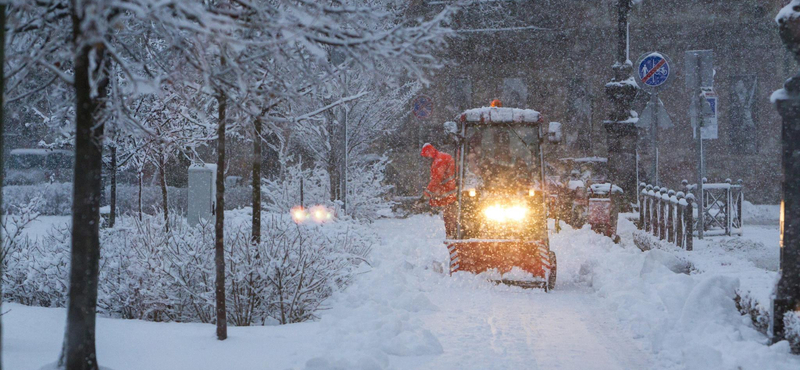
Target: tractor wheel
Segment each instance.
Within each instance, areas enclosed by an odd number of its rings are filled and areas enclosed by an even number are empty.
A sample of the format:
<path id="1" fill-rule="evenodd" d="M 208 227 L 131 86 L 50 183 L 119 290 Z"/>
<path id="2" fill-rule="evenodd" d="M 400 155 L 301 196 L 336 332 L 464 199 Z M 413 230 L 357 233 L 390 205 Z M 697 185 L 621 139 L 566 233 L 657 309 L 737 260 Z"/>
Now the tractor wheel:
<path id="1" fill-rule="evenodd" d="M 552 291 L 555 287 L 557 275 L 557 264 L 556 255 L 554 251 L 549 251 L 549 256 L 551 268 L 546 288 L 547 291 Z"/>

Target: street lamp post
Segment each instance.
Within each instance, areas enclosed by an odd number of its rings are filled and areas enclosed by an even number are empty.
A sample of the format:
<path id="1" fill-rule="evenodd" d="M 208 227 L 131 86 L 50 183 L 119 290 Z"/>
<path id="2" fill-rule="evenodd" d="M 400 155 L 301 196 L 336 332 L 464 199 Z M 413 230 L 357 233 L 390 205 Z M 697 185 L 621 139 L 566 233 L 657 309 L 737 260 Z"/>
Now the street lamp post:
<path id="1" fill-rule="evenodd" d="M 773 343 L 785 339 L 784 314 L 794 311 L 800 311 L 800 162 L 797 158 L 797 153 L 800 153 L 800 73 L 785 81 L 784 88 L 775 92 L 773 99 L 782 118 L 782 168 L 784 177 L 782 187 L 783 197 L 781 211 L 781 246 L 779 278 L 774 293 L 772 307 L 772 321 L 770 327 L 770 333 Z M 800 11 L 792 11 L 795 9 L 800 10 L 800 0 L 793 0 L 780 14 L 778 21 L 780 28 L 780 35 L 783 43 L 800 63 Z"/>
<path id="2" fill-rule="evenodd" d="M 613 66 L 614 74 L 613 80 L 604 86 L 606 94 L 613 107 L 609 119 L 603 123 L 607 133 L 608 159 L 611 176 L 611 181 L 625 190 L 622 205 L 625 207 L 635 199 L 637 187 L 636 180 L 636 150 L 637 132 L 636 121 L 632 113 L 632 102 L 638 92 L 638 87 L 631 75 L 633 67 L 629 58 L 628 19 L 632 4 L 632 0 L 618 0 L 618 30 L 616 62 Z"/>

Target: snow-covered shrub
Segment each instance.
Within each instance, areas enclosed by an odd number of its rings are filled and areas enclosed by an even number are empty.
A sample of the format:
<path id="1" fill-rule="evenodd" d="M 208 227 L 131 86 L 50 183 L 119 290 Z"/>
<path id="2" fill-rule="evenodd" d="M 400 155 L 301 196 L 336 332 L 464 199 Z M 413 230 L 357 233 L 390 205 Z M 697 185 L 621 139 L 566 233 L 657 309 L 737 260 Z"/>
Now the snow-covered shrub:
<path id="1" fill-rule="evenodd" d="M 760 332 L 766 335 L 771 320 L 769 306 L 762 303 L 752 297 L 746 292 L 737 291 L 734 300 L 737 308 L 740 313 L 750 318 L 754 328 Z"/>
<path id="2" fill-rule="evenodd" d="M 225 210 L 231 210 L 246 207 L 250 207 L 252 204 L 252 188 L 249 184 L 231 187 L 226 187 L 225 192 Z"/>
<path id="3" fill-rule="evenodd" d="M 247 210 L 231 211 L 225 230 L 226 292 L 229 323 L 233 325 L 248 325 L 301 322 L 312 319 L 332 293 L 347 286 L 366 258 L 376 238 L 368 229 L 354 222 L 335 222 L 322 225 L 297 225 L 281 214 L 265 218 L 262 228 L 262 243 L 252 244 Z M 101 255 L 97 311 L 108 316 L 156 321 L 213 322 L 215 302 L 214 228 L 211 222 L 189 227 L 180 217 L 172 216 L 170 232 L 165 232 L 163 216 L 157 214 L 140 220 L 136 217 L 122 217 L 115 228 L 101 230 Z M 51 306 L 65 306 L 68 285 L 70 229 L 60 226 L 41 239 L 7 238 L 16 245 L 9 247 L 4 269 L 5 297 L 11 301 L 32 305 Z"/>
<path id="4" fill-rule="evenodd" d="M 306 321 L 314 318 L 323 303 L 333 292 L 343 289 L 350 284 L 361 263 L 365 262 L 372 246 L 376 242 L 375 236 L 359 225 L 352 223 L 313 225 L 295 225 L 285 220 L 274 219 L 267 224 L 267 237 L 261 246 L 271 262 L 265 278 L 271 287 L 274 298 L 272 302 L 268 302 L 268 309 L 281 324 Z"/>
<path id="5" fill-rule="evenodd" d="M 36 209 L 41 208 L 44 201 L 42 197 L 36 197 L 22 205 L 10 207 L 11 212 L 2 218 L 3 237 L 2 241 L 3 287 L 4 298 L 24 304 L 49 307 L 65 305 L 68 279 L 69 247 L 69 228 L 65 225 L 54 226 L 42 239 L 32 240 L 23 231 L 39 217 Z"/>
<path id="6" fill-rule="evenodd" d="M 117 209 L 119 214 L 133 214 L 138 212 L 139 187 L 137 185 L 117 184 Z M 162 209 L 162 191 L 160 187 L 156 186 L 144 186 L 142 189 L 142 209 L 143 213 L 152 214 Z M 187 188 L 180 188 L 168 186 L 167 189 L 168 198 L 167 202 L 171 213 L 185 214 L 187 203 L 188 192 Z M 105 190 L 106 194 L 106 199 L 110 199 L 110 187 L 107 186 Z"/>
<path id="7" fill-rule="evenodd" d="M 300 204 L 300 194 L 301 178 L 303 178 L 304 205 L 320 204 L 334 206 L 340 210 L 341 204 L 331 204 L 330 195 L 329 175 L 323 167 L 318 166 L 312 169 L 301 169 L 299 165 L 288 166 L 283 178 L 275 180 L 264 180 L 262 191 L 265 210 L 273 212 L 285 212 Z M 384 183 L 385 169 L 389 162 L 388 157 L 383 157 L 376 161 L 359 163 L 351 165 L 348 174 L 348 215 L 361 220 L 371 220 L 391 213 L 392 202 L 385 198 L 393 186 Z"/>
<path id="8" fill-rule="evenodd" d="M 370 163 L 365 163 L 357 165 L 351 167 L 348 179 L 348 215 L 362 219 L 374 219 L 380 216 L 391 214 L 391 210 L 393 203 L 385 198 L 393 187 L 384 182 L 386 166 L 389 164 L 389 158 L 384 156 L 377 161 Z"/>
<path id="9" fill-rule="evenodd" d="M 45 183 L 33 185 L 13 185 L 3 186 L 3 206 L 2 210 L 4 214 L 14 213 L 18 211 L 16 206 L 22 204 L 29 204 L 33 199 L 40 198 L 41 200 L 37 202 L 36 212 L 43 215 L 66 215 L 71 213 L 72 183 Z"/>
<path id="10" fill-rule="evenodd" d="M 262 199 L 264 203 L 266 211 L 278 213 L 287 213 L 291 208 L 300 204 L 300 199 L 301 177 L 302 180 L 304 204 L 326 204 L 330 203 L 330 194 L 328 174 L 322 167 L 316 167 L 312 169 L 302 169 L 299 164 L 287 166 L 284 176 L 278 179 L 272 180 L 264 179 L 262 186 Z"/>
<path id="11" fill-rule="evenodd" d="M 42 201 L 36 210 L 40 215 L 71 215 L 72 199 L 72 183 L 48 183 L 33 185 L 11 185 L 3 187 L 3 213 L 8 214 L 16 211 L 13 205 L 29 203 L 34 198 L 41 197 Z M 125 184 L 117 184 L 117 209 L 120 214 L 134 214 L 138 212 L 138 204 L 139 190 L 138 186 Z M 235 209 L 250 205 L 252 193 L 250 186 L 239 186 L 226 189 L 226 210 Z M 156 186 L 145 186 L 142 190 L 142 213 L 153 214 L 162 210 L 162 197 L 161 188 Z M 188 192 L 187 188 L 168 187 L 168 203 L 171 213 L 186 214 Z M 110 186 L 105 189 L 107 200 L 110 196 Z"/>
<path id="12" fill-rule="evenodd" d="M 795 311 L 793 312 L 789 312 L 784 315 L 784 326 L 786 335 L 785 335 L 790 344 L 794 353 L 800 353 L 800 312 Z"/>

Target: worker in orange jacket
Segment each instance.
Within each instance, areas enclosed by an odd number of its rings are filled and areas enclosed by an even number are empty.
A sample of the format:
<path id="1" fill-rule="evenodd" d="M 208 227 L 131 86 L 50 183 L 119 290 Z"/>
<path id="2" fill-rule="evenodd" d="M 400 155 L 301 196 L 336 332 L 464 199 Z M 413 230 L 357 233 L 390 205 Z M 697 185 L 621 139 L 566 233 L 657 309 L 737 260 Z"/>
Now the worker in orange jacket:
<path id="1" fill-rule="evenodd" d="M 451 239 L 456 237 L 457 221 L 458 210 L 456 202 L 457 198 L 456 171 L 456 167 L 455 162 L 451 155 L 437 150 L 433 145 L 426 143 L 422 148 L 420 156 L 432 159 L 430 175 L 430 181 L 424 192 L 424 197 L 429 199 L 429 204 L 433 207 L 443 207 L 443 215 L 447 237 Z"/>

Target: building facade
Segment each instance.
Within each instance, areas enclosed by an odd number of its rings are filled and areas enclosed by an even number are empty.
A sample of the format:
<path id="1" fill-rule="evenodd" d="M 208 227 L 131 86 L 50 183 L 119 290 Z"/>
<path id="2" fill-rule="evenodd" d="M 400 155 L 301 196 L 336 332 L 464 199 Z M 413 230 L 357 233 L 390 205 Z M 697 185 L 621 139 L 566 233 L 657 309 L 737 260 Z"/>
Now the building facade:
<path id="1" fill-rule="evenodd" d="M 604 85 L 611 80 L 615 51 L 617 0 L 541 0 L 511 1 L 477 2 L 462 9 L 453 20 L 454 35 L 440 54 L 444 64 L 423 93 L 434 100 L 433 115 L 424 121 L 410 115 L 398 137 L 391 178 L 401 195 L 411 195 L 425 183 L 417 147 L 426 142 L 452 148 L 443 133 L 442 124 L 464 109 L 488 105 L 492 99 L 500 98 L 506 106 L 536 109 L 544 114 L 545 120 L 563 123 L 565 139 L 563 145 L 548 152 L 548 159 L 555 162 L 559 157 L 603 156 L 607 154 L 603 124 L 611 105 L 604 93 Z M 645 0 L 632 9 L 630 21 L 630 59 L 634 61 L 645 52 L 658 51 L 671 57 L 673 70 L 671 85 L 660 94 L 673 126 L 659 129 L 660 178 L 663 185 L 677 189 L 682 179 L 696 180 L 696 154 L 689 114 L 690 90 L 685 87 L 684 53 L 689 50 L 713 49 L 716 75 L 714 87 L 718 97 L 718 139 L 706 140 L 706 176 L 711 182 L 743 179 L 748 200 L 758 203 L 777 203 L 780 195 L 780 118 L 770 101 L 770 96 L 797 67 L 781 45 L 774 17 L 786 1 L 778 0 Z M 652 179 L 652 149 L 649 128 L 639 128 L 640 179 Z M 447 5 L 449 0 L 416 1 L 412 14 L 432 14 Z M 637 106 L 641 112 L 648 97 L 640 95 Z"/>

